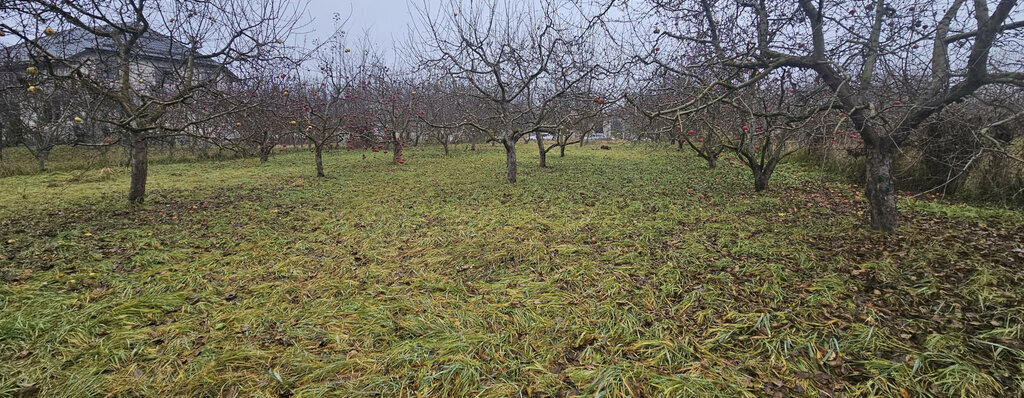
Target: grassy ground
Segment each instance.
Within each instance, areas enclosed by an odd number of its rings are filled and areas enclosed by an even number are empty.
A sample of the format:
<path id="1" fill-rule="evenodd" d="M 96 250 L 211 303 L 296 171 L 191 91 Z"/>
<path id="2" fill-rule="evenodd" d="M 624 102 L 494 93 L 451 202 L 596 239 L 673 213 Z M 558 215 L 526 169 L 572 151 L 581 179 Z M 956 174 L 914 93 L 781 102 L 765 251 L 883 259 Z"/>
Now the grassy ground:
<path id="1" fill-rule="evenodd" d="M 81 175 L 85 171 L 106 168 L 115 168 L 125 164 L 127 157 L 126 148 L 122 146 L 102 147 L 92 147 L 59 145 L 50 152 L 46 165 L 46 170 L 60 172 L 74 172 Z M 150 147 L 149 164 L 163 164 L 184 161 L 209 161 L 215 159 L 223 159 L 234 157 L 234 153 L 227 151 L 218 151 L 214 148 L 206 148 L 193 150 L 186 146 L 177 148 L 173 158 L 165 146 L 155 144 Z M 19 175 L 29 175 L 39 173 L 38 162 L 27 148 L 20 146 L 4 148 L 0 160 L 0 178 Z"/>
<path id="2" fill-rule="evenodd" d="M 778 173 L 768 194 L 752 194 L 746 172 L 737 165 L 708 171 L 692 156 L 667 149 L 573 147 L 548 170 L 538 169 L 533 145 L 523 145 L 518 185 L 503 182 L 503 152 L 486 145 L 477 153 L 460 150 L 445 158 L 438 148 L 414 149 L 408 165 L 390 165 L 385 154 L 334 151 L 325 157 L 328 179 L 314 179 L 310 153 L 286 153 L 265 164 L 247 160 L 151 166 L 150 197 L 140 209 L 126 207 L 127 174 L 121 168 L 0 178 L 0 393 L 44 396 L 674 396 L 1021 396 L 1024 386 L 1024 216 L 1018 212 L 926 202 L 903 202 L 905 225 L 889 237 L 868 231 L 860 190 L 790 164 Z"/>

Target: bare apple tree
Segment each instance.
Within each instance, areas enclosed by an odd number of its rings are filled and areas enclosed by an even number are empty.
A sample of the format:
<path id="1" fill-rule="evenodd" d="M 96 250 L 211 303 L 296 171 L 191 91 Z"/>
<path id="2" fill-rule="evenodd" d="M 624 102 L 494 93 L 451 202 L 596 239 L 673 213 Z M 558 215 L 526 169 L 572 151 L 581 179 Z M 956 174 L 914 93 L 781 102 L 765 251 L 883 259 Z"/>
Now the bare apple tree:
<path id="1" fill-rule="evenodd" d="M 874 0 L 856 4 L 837 0 L 681 0 L 650 2 L 664 29 L 655 30 L 654 47 L 676 42 L 697 50 L 692 61 L 748 73 L 746 78 L 729 89 L 748 86 L 781 69 L 795 69 L 813 72 L 835 97 L 838 107 L 844 110 L 863 145 L 867 161 L 865 191 L 870 204 L 871 227 L 890 231 L 899 225 L 892 163 L 900 145 L 919 127 L 950 104 L 961 101 L 987 85 L 1023 85 L 1024 74 L 1018 61 L 1008 53 L 1022 44 L 1016 31 L 1024 26 L 1024 22 L 1009 19 L 1017 10 L 1017 0 L 999 0 L 992 8 L 986 0 L 949 0 L 937 1 L 907 0 Z"/>
<path id="2" fill-rule="evenodd" d="M 673 19 L 686 22 L 657 36 L 657 40 L 675 40 L 697 46 L 724 68 L 750 71 L 749 78 L 740 85 L 764 79 L 778 69 L 795 69 L 813 72 L 837 99 L 863 143 L 867 166 L 865 188 L 870 207 L 871 227 L 890 231 L 899 225 L 892 161 L 899 146 L 917 129 L 948 105 L 964 99 L 986 85 L 1024 85 L 1024 74 L 1015 58 L 1007 53 L 1021 44 L 1016 31 L 1024 27 L 1024 23 L 1009 18 L 1017 9 L 1017 0 L 1000 0 L 992 7 L 984 0 L 904 1 L 874 0 L 857 5 L 837 0 L 756 0 L 744 1 L 686 0 L 675 2 L 654 2 L 654 8 L 667 11 Z"/>
<path id="3" fill-rule="evenodd" d="M 0 127 L 6 135 L 28 150 L 36 160 L 40 171 L 46 170 L 46 164 L 52 150 L 58 145 L 70 145 L 86 138 L 87 128 L 93 125 L 88 115 L 94 114 L 89 96 L 74 81 L 64 81 L 50 78 L 39 72 L 37 67 L 17 63 L 5 72 L 0 73 Z M 28 69 L 20 73 L 11 69 Z"/>
<path id="4" fill-rule="evenodd" d="M 245 151 L 253 151 L 259 158 L 261 162 L 267 162 L 276 147 L 280 144 L 284 134 L 289 130 L 289 120 L 275 109 L 278 97 L 285 89 L 282 81 L 267 72 L 263 77 L 249 83 L 247 99 L 243 94 L 239 100 L 250 102 L 253 106 L 248 106 L 231 116 L 235 121 L 235 130 L 237 135 L 233 139 L 233 144 Z"/>
<path id="5" fill-rule="evenodd" d="M 566 12 L 560 8 L 571 4 L 548 0 L 537 3 L 491 0 L 478 3 L 469 3 L 447 0 L 434 10 L 425 4 L 419 8 L 419 17 L 416 27 L 419 41 L 416 55 L 422 63 L 469 89 L 466 94 L 478 100 L 482 108 L 468 110 L 464 124 L 478 130 L 503 145 L 506 152 L 507 181 L 515 183 L 517 176 L 516 143 L 522 138 L 552 126 L 549 121 L 554 102 L 576 88 L 579 83 L 600 69 L 600 65 L 593 63 L 584 51 L 589 35 L 593 33 L 593 18 Z"/>
<path id="6" fill-rule="evenodd" d="M 377 131 L 374 137 L 374 141 L 382 146 L 390 146 L 393 154 L 393 162 L 402 164 L 406 162 L 408 158 L 403 157 L 406 146 L 410 145 L 418 123 L 425 112 L 423 108 L 421 99 L 424 95 L 422 88 L 415 83 L 409 75 L 393 67 L 385 65 L 378 56 L 376 63 L 370 67 L 366 82 L 369 99 L 367 103 L 372 120 Z"/>
<path id="7" fill-rule="evenodd" d="M 325 177 L 323 166 L 323 153 L 325 149 L 343 146 L 350 150 L 354 149 L 357 141 L 374 141 L 374 115 L 371 111 L 371 104 L 375 99 L 371 77 L 380 58 L 366 46 L 360 51 L 354 51 L 346 45 L 346 35 L 340 26 L 333 36 L 323 43 L 310 50 L 308 59 L 298 63 L 292 71 L 280 75 L 278 85 L 285 88 L 276 95 L 274 110 L 267 111 L 282 113 L 288 119 L 289 131 L 305 138 L 312 147 L 317 177 Z"/>

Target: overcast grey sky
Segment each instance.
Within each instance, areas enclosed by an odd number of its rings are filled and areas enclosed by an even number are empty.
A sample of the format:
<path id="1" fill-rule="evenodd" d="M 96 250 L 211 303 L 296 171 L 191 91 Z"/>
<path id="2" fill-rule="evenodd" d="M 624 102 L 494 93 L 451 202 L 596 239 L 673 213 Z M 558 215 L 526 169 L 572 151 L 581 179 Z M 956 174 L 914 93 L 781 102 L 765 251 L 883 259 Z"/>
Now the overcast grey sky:
<path id="1" fill-rule="evenodd" d="M 333 17 L 334 13 L 339 13 L 344 17 L 351 15 L 348 24 L 344 27 L 350 34 L 349 38 L 357 40 L 363 36 L 364 31 L 369 31 L 371 39 L 375 43 L 389 55 L 392 49 L 393 37 L 398 40 L 404 40 L 407 35 L 408 27 L 412 20 L 408 0 L 309 0 L 308 11 L 314 22 L 309 27 L 311 37 L 325 38 L 333 33 L 334 25 Z M 0 39 L 0 43 L 10 44 L 16 42 L 16 38 L 12 35 Z M 422 4 L 422 0 L 414 0 L 418 4 Z"/>
<path id="2" fill-rule="evenodd" d="M 311 0 L 309 4 L 309 11 L 314 19 L 311 29 L 315 30 L 314 35 L 321 38 L 328 37 L 332 33 L 334 23 L 332 19 L 334 13 L 340 13 L 342 17 L 351 16 L 345 28 L 349 33 L 349 42 L 360 39 L 367 30 L 371 39 L 384 53 L 390 56 L 393 49 L 393 40 L 404 41 L 412 20 L 408 0 Z"/>

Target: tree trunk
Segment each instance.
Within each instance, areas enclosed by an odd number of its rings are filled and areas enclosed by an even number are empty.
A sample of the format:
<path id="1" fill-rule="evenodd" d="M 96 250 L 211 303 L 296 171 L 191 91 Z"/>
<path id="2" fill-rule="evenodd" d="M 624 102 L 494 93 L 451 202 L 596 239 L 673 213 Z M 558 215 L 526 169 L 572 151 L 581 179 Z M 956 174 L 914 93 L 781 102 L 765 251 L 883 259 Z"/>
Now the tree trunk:
<path id="1" fill-rule="evenodd" d="M 517 177 L 516 144 L 515 140 L 507 138 L 501 140 L 507 155 L 506 164 L 507 168 L 507 180 L 511 183 L 515 183 Z"/>
<path id="2" fill-rule="evenodd" d="M 708 164 L 708 168 L 711 169 L 715 169 L 717 165 L 717 156 L 711 155 L 710 155 L 706 157 L 706 159 Z"/>
<path id="3" fill-rule="evenodd" d="M 769 184 L 770 176 L 768 172 L 762 170 L 754 173 L 754 184 L 755 192 L 761 192 L 767 189 Z"/>
<path id="4" fill-rule="evenodd" d="M 36 156 L 38 163 L 39 171 L 46 171 L 45 165 L 48 158 L 49 153 L 49 149 L 41 149 L 36 152 Z"/>
<path id="5" fill-rule="evenodd" d="M 473 134 L 470 139 L 471 143 L 471 149 L 472 151 L 476 151 L 477 138 L 477 134 Z"/>
<path id="6" fill-rule="evenodd" d="M 176 143 L 176 139 L 172 137 L 168 143 L 168 160 L 172 162 L 173 162 L 175 155 Z"/>
<path id="7" fill-rule="evenodd" d="M 558 157 L 563 157 L 565 156 L 565 152 L 566 144 L 562 144 L 561 146 L 560 144 L 560 156 Z"/>
<path id="8" fill-rule="evenodd" d="M 754 186 L 755 192 L 761 192 L 767 189 L 769 186 L 770 179 L 778 162 L 770 160 L 763 167 L 759 164 L 751 163 L 748 166 L 751 170 L 754 181 Z"/>
<path id="9" fill-rule="evenodd" d="M 146 139 L 140 138 L 133 138 L 131 145 L 131 155 L 130 164 L 131 168 L 130 187 L 128 197 L 129 202 L 137 204 L 141 204 L 144 200 L 146 183 L 148 172 L 148 144 Z"/>
<path id="10" fill-rule="evenodd" d="M 536 135 L 536 139 L 539 151 L 540 159 L 540 167 L 545 168 L 547 167 L 546 162 L 546 156 L 547 152 L 545 150 L 543 140 L 541 133 L 537 132 Z"/>
<path id="11" fill-rule="evenodd" d="M 317 177 L 326 177 L 323 170 L 322 153 L 322 145 L 315 145 L 314 149 L 315 155 L 315 161 Z"/>
<path id="12" fill-rule="evenodd" d="M 449 155 L 449 144 L 447 138 L 445 138 L 445 139 L 441 141 L 443 148 L 445 157 Z"/>
<path id="13" fill-rule="evenodd" d="M 393 143 L 393 159 L 395 163 L 399 163 L 398 162 L 401 158 L 401 145 L 400 140 L 396 138 Z"/>
<path id="14" fill-rule="evenodd" d="M 891 147 L 883 144 L 879 147 L 868 146 L 867 151 L 866 194 L 870 204 L 871 228 L 887 231 L 893 231 L 898 225 L 898 217 L 895 187 L 892 176 L 893 152 Z"/>
<path id="15" fill-rule="evenodd" d="M 268 145 L 265 145 L 260 148 L 260 162 L 263 163 L 267 162 L 272 151 L 273 147 Z"/>

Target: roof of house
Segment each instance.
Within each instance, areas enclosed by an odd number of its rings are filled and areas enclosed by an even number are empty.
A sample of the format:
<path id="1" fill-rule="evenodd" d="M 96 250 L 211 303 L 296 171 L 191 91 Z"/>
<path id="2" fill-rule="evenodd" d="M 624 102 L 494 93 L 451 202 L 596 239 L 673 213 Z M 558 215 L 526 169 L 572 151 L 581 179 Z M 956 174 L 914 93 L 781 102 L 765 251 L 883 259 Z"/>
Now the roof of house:
<path id="1" fill-rule="evenodd" d="M 116 53 L 117 49 L 112 38 L 104 36 L 98 36 L 83 28 L 77 27 L 37 38 L 34 42 L 45 51 L 65 59 L 69 59 L 84 55 L 100 55 L 104 53 Z M 191 53 L 189 46 L 164 34 L 150 30 L 140 37 L 136 44 L 135 49 L 139 57 L 173 62 L 187 58 Z M 12 48 L 14 57 L 27 61 L 30 53 L 39 53 L 39 48 L 22 43 Z M 195 63 L 206 66 L 218 66 L 217 62 L 208 58 L 197 58 Z"/>

